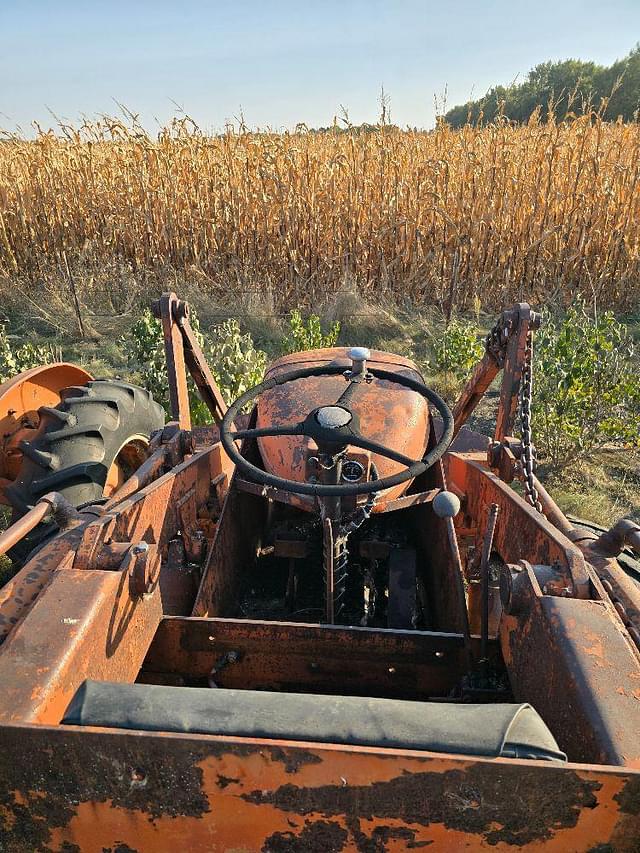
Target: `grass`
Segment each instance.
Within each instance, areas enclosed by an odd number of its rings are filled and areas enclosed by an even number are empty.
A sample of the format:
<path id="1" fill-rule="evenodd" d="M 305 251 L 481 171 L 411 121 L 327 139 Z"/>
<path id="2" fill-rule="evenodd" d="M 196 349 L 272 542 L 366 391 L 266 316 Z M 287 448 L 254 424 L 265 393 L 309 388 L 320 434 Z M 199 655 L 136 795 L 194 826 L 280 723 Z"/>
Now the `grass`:
<path id="1" fill-rule="evenodd" d="M 606 448 L 583 459 L 573 467 L 553 472 L 542 470 L 541 474 L 547 487 L 566 514 L 593 521 L 607 527 L 614 521 L 623 516 L 640 523 L 640 452 L 615 448 Z"/>

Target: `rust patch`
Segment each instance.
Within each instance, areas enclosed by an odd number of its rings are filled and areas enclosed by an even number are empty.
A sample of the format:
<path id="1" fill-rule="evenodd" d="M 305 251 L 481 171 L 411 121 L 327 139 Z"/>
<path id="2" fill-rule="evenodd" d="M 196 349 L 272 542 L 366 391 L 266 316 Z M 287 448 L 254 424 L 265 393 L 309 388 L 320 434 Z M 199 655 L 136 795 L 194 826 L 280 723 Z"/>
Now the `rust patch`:
<path id="1" fill-rule="evenodd" d="M 429 432 L 429 409 L 425 399 L 411 390 L 384 379 L 375 378 L 369 383 L 359 385 L 350 404 L 359 417 L 362 434 L 416 460 L 422 457 Z M 257 426 L 262 427 L 295 423 L 318 406 L 334 403 L 346 389 L 345 378 L 340 374 L 301 379 L 295 383 L 278 386 L 263 393 L 257 402 Z M 266 470 L 279 476 L 299 481 L 305 480 L 308 439 L 299 436 L 287 437 L 262 437 L 257 440 Z M 269 378 L 295 368 L 318 367 L 344 358 L 345 368 L 349 365 L 346 348 L 331 348 L 297 355 L 294 362 L 282 358 L 272 365 L 266 375 Z M 385 369 L 420 380 L 420 374 L 411 361 L 386 353 L 374 350 L 367 364 L 372 368 Z M 372 457 L 381 478 L 402 471 L 402 464 L 375 453 Z M 385 495 L 388 500 L 397 497 L 405 491 L 407 484 L 403 483 L 387 491 Z"/>
<path id="2" fill-rule="evenodd" d="M 111 848 L 103 848 L 102 853 L 137 853 L 139 851 L 122 842 L 117 842 L 115 847 Z"/>
<path id="3" fill-rule="evenodd" d="M 635 816 L 640 815 L 640 778 L 634 777 L 628 780 L 621 791 L 613 797 L 619 803 L 621 812 Z"/>
<path id="4" fill-rule="evenodd" d="M 191 742 L 188 749 L 178 749 L 181 741 L 170 743 L 166 737 L 137 737 L 127 733 L 95 733 L 63 727 L 56 732 L 5 727 L 1 730 L 0 753 L 8 759 L 0 763 L 0 852 L 5 853 L 23 853 L 27 851 L 51 851 L 56 830 L 66 828 L 79 815 L 79 807 L 85 803 L 101 804 L 131 814 L 138 813 L 151 824 L 164 818 L 186 818 L 198 821 L 219 819 L 212 814 L 202 764 L 208 759 L 221 757 L 231 751 L 236 758 L 260 756 L 281 767 L 280 778 L 286 773 L 295 774 L 304 766 L 322 764 L 322 758 L 308 750 L 249 744 L 224 744 L 207 741 Z M 244 784 L 236 773 L 218 772 L 214 777 L 216 789 L 234 797 L 234 786 Z M 135 845 L 135 840 L 124 833 L 111 841 L 111 853 L 126 853 L 125 840 Z M 321 837 L 322 827 L 314 827 L 304 838 Z M 12 757 L 24 755 L 28 748 L 29 761 L 15 761 Z M 332 849 L 319 844 L 316 848 L 303 845 L 300 849 Z M 80 853 L 72 844 L 64 853 Z"/>
<path id="5" fill-rule="evenodd" d="M 286 750 L 279 747 L 271 747 L 270 752 L 271 758 L 275 761 L 282 762 L 287 773 L 297 773 L 301 767 L 310 764 L 317 764 L 322 762 L 322 759 L 316 754 L 299 749 L 293 750 Z"/>
<path id="6" fill-rule="evenodd" d="M 47 850 L 53 828 L 65 827 L 75 817 L 77 804 L 84 802 L 111 802 L 114 808 L 143 811 L 152 820 L 165 816 L 187 816 L 199 818 L 209 811 L 209 804 L 203 788 L 203 771 L 195 762 L 211 753 L 204 748 L 201 755 L 186 761 L 184 755 L 172 753 L 161 740 L 148 739 L 141 747 L 128 748 L 115 736 L 105 750 L 85 750 L 79 742 L 78 749 L 70 753 L 62 742 L 52 742 L 49 750 L 29 750 L 29 760 L 17 763 L 0 762 L 0 812 L 14 813 L 16 819 L 12 827 L 0 820 L 0 849 L 5 853 Z M 9 750 L 12 755 L 25 751 L 24 732 L 5 730 L 5 748 L 10 738 L 17 741 Z M 130 848 L 119 846 L 113 852 L 123 853 Z M 68 853 L 75 849 L 72 844 L 68 849 Z"/>
<path id="7" fill-rule="evenodd" d="M 262 849 L 263 853 L 339 853 L 347 848 L 348 833 L 339 823 L 328 821 L 305 821 L 305 825 L 299 834 L 292 832 L 276 832 L 266 839 Z"/>
<path id="8" fill-rule="evenodd" d="M 4 853 L 78 853 L 90 848 L 110 853 L 183 849 L 185 837 L 193 850 L 221 849 L 305 851 L 356 850 L 360 853 L 376 853 L 441 845 L 451 840 L 456 849 L 500 845 L 518 847 L 551 841 L 556 848 L 581 850 L 609 840 L 617 852 L 637 850 L 638 820 L 631 812 L 638 808 L 638 784 L 629 786 L 620 798 L 627 813 L 611 798 L 623 788 L 631 771 L 596 768 L 577 769 L 540 763 L 506 762 L 375 752 L 361 748 L 276 743 L 260 740 L 237 742 L 194 736 L 57 727 L 4 726 L 0 730 L 0 849 Z M 288 775 L 285 755 L 301 750 L 299 769 Z"/>
<path id="9" fill-rule="evenodd" d="M 477 764 L 464 771 L 454 770 L 443 773 L 426 772 L 402 775 L 385 782 L 376 782 L 366 786 L 326 786 L 305 789 L 288 783 L 272 792 L 254 791 L 242 797 L 253 804 L 270 804 L 283 811 L 301 814 L 318 813 L 328 817 L 342 816 L 365 819 L 399 819 L 404 822 L 426 826 L 436 822 L 448 828 L 479 835 L 489 844 L 505 843 L 519 846 L 552 838 L 557 829 L 574 827 L 583 808 L 597 807 L 595 792 L 601 788 L 600 782 L 583 780 L 576 773 L 563 768 L 548 768 L 547 773 L 504 765 L 488 766 Z"/>
<path id="10" fill-rule="evenodd" d="M 241 780 L 238 778 L 228 777 L 222 774 L 217 774 L 217 786 L 221 789 L 225 789 L 228 785 L 233 784 L 238 784 Z"/>
<path id="11" fill-rule="evenodd" d="M 371 836 L 367 836 L 362 830 L 359 819 L 347 818 L 346 822 L 359 853 L 387 853 L 388 849 L 387 842 L 392 841 L 403 841 L 405 849 L 416 849 L 430 846 L 434 841 L 422 841 L 416 840 L 416 831 L 407 827 L 377 826 L 373 828 Z"/>

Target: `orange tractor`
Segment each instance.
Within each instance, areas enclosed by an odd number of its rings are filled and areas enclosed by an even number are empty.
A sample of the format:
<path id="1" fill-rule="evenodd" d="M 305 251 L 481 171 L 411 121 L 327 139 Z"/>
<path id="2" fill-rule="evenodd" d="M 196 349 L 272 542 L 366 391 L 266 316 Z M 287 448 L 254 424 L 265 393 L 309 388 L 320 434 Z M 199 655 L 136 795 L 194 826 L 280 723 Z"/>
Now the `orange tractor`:
<path id="1" fill-rule="evenodd" d="M 164 329 L 172 421 L 144 390 L 120 381 L 96 380 L 69 364 L 35 369 L 0 387 L 0 498 L 12 511 L 10 527 L 0 536 L 0 554 L 9 552 L 17 571 L 0 592 L 0 851 L 358 851 L 523 849 L 637 851 L 640 846 L 640 590 L 634 572 L 640 529 L 626 520 L 601 533 L 568 520 L 536 479 L 530 422 L 533 332 L 540 319 L 523 303 L 503 313 L 487 338 L 486 351 L 452 411 L 426 383 L 413 362 L 393 354 L 356 347 L 294 353 L 272 363 L 262 383 L 226 407 L 190 328 L 188 305 L 167 293 L 154 307 Z M 494 438 L 475 433 L 464 424 L 499 371 L 503 371 Z M 212 413 L 212 426 L 192 428 L 188 407 L 187 370 Z"/>

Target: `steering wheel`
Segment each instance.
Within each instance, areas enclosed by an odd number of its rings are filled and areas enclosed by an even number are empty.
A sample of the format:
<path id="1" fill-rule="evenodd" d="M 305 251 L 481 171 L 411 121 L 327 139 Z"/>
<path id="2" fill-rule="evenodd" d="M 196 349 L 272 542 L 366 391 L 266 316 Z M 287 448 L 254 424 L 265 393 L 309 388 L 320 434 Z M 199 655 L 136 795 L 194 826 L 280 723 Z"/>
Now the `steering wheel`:
<path id="1" fill-rule="evenodd" d="M 352 373 L 348 386 L 335 404 L 319 407 L 310 412 L 304 420 L 296 424 L 272 426 L 232 431 L 233 421 L 244 407 L 265 392 L 277 387 L 311 377 L 345 375 L 345 365 L 326 364 L 321 366 L 299 369 L 275 376 L 248 390 L 228 408 L 220 428 L 220 438 L 226 452 L 240 470 L 256 482 L 293 493 L 318 496 L 339 497 L 367 494 L 387 489 L 415 478 L 434 465 L 445 453 L 453 438 L 454 422 L 450 409 L 440 396 L 421 382 L 397 373 L 373 368 L 367 368 L 367 374 L 413 390 L 434 406 L 442 417 L 444 426 L 442 436 L 434 447 L 421 460 L 415 460 L 361 435 L 358 415 L 349 409 L 347 404 L 356 391 L 359 384 L 367 378 L 363 372 Z M 321 451 L 337 453 L 348 445 L 371 451 L 405 466 L 402 471 L 383 478 L 366 482 L 337 485 L 301 482 L 276 476 L 255 466 L 241 455 L 234 442 L 240 439 L 278 436 L 305 436 L 314 440 Z"/>

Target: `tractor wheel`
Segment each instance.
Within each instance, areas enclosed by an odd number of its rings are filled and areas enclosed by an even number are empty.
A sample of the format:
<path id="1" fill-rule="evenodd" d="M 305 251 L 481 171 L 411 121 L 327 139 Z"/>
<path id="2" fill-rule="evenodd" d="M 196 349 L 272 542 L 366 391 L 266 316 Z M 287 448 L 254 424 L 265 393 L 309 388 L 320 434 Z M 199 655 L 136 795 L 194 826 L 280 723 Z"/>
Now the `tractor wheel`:
<path id="1" fill-rule="evenodd" d="M 164 426 L 165 412 L 146 390 L 119 380 L 93 380 L 83 385 L 69 387 L 61 391 L 61 402 L 55 407 L 44 406 L 39 409 L 40 420 L 38 429 L 31 441 L 21 443 L 23 458 L 17 478 L 4 490 L 13 509 L 12 520 L 17 520 L 45 494 L 52 491 L 59 492 L 75 507 L 94 502 L 113 493 L 143 461 L 151 433 Z M 42 543 L 56 528 L 52 524 L 39 526 L 9 552 L 13 561 L 22 563 L 33 548 Z"/>

